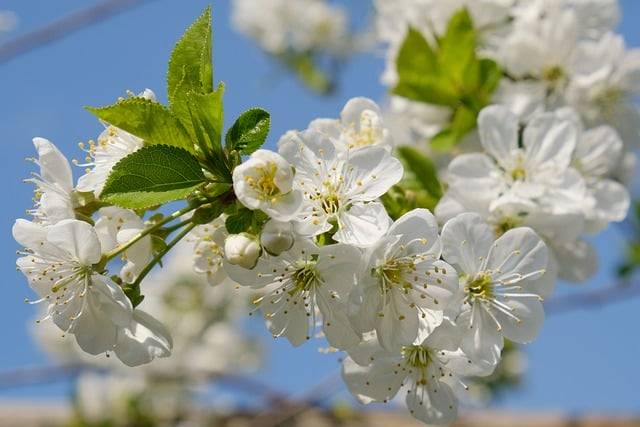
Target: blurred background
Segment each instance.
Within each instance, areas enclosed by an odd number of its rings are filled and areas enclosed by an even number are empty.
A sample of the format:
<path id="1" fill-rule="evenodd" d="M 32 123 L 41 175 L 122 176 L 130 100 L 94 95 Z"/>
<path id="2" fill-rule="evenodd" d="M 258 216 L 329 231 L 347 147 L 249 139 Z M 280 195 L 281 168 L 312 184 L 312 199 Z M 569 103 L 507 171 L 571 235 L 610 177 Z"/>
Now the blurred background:
<path id="1" fill-rule="evenodd" d="M 225 115 L 229 120 L 253 105 L 267 109 L 272 115 L 271 147 L 286 130 L 304 128 L 316 117 L 337 117 L 346 100 L 359 95 L 383 101 L 386 89 L 378 82 L 385 65 L 382 56 L 370 51 L 348 55 L 334 68 L 335 88 L 323 96 L 311 90 L 283 64 L 232 28 L 230 2 L 205 0 L 88 1 L 0 0 L 0 171 L 4 194 L 0 209 L 2 297 L 0 301 L 0 408 L 2 413 L 32 412 L 27 408 L 39 408 L 52 416 L 71 407 L 77 386 L 96 400 L 78 403 L 86 414 L 98 414 L 120 395 L 134 395 L 145 388 L 134 380 L 138 373 L 121 369 L 117 375 L 131 381 L 109 381 L 99 373 L 109 371 L 110 361 L 93 361 L 89 363 L 99 374 L 85 375 L 83 365 L 62 338 L 36 323 L 37 309 L 22 302 L 31 295 L 22 275 L 14 270 L 17 246 L 9 235 L 14 219 L 25 216 L 24 208 L 31 205 L 32 187 L 21 182 L 33 168 L 23 159 L 33 155 L 32 136 L 50 138 L 69 158 L 83 157 L 76 144 L 96 137 L 103 128 L 82 106 L 110 104 L 128 91 L 154 90 L 161 102 L 166 102 L 165 70 L 170 51 L 183 30 L 211 3 L 213 7 L 215 79 L 226 82 Z M 635 238 L 631 223 L 610 227 L 595 240 L 601 265 L 598 274 L 582 285 L 560 285 L 556 298 L 548 303 L 548 320 L 539 339 L 525 349 L 514 351 L 499 378 L 471 388 L 468 405 L 472 410 L 546 414 L 594 414 L 615 416 L 640 414 L 640 338 L 639 331 L 640 295 L 618 287 L 617 269 L 627 255 L 627 240 Z M 336 417 L 346 417 L 353 412 L 391 410 L 389 405 L 363 408 L 350 398 L 339 378 L 339 354 L 323 352 L 321 341 L 312 340 L 295 350 L 286 341 L 274 341 L 259 319 L 249 319 L 246 304 L 227 301 L 223 295 L 196 298 L 215 314 L 224 306 L 230 313 L 223 319 L 207 319 L 207 343 L 200 354 L 182 355 L 184 364 L 195 363 L 210 374 L 174 394 L 169 386 L 158 401 L 175 403 L 178 395 L 202 411 L 215 406 L 217 413 L 258 413 L 277 406 L 288 408 L 283 418 L 289 420 L 313 406 L 329 410 Z M 622 17 L 619 29 L 630 47 L 640 47 L 640 1 L 621 0 Z M 370 0 L 338 2 L 347 13 L 352 30 L 366 34 L 373 12 Z M 163 284 L 172 279 L 158 275 L 157 304 L 166 304 L 177 325 L 182 320 Z M 188 292 L 212 293 L 205 285 L 195 283 Z M 162 369 L 177 369 L 175 365 L 158 366 L 152 376 L 162 377 Z M 142 414 L 132 425 L 150 425 Z M 178 255 L 168 262 L 181 263 Z"/>

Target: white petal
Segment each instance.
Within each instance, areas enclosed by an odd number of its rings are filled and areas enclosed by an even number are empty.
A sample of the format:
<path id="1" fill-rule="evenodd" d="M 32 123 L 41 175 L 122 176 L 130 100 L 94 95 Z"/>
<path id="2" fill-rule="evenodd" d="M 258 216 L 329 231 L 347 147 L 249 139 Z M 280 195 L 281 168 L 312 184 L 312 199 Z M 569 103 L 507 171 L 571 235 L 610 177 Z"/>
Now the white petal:
<path id="1" fill-rule="evenodd" d="M 73 219 L 69 219 L 56 224 L 52 226 L 48 229 L 47 240 L 51 243 L 65 250 L 84 265 L 91 265 L 100 261 L 101 255 L 101 248 L 99 240 L 93 227 L 89 224 L 85 222 Z"/>
<path id="2" fill-rule="evenodd" d="M 510 157 L 512 152 L 518 148 L 518 134 L 519 120 L 507 107 L 495 105 L 487 107 L 482 110 L 478 117 L 478 128 L 482 144 L 485 150 L 492 156 L 499 161 Z"/>
<path id="3" fill-rule="evenodd" d="M 584 282 L 594 274 L 598 268 L 598 255 L 594 248 L 588 243 L 582 240 L 568 244 L 553 246 L 553 254 L 559 267 L 558 276 L 563 279 L 572 282 Z"/>
<path id="4" fill-rule="evenodd" d="M 276 337 L 285 336 L 294 347 L 299 346 L 309 339 L 309 319 L 304 306 L 305 302 L 303 298 L 299 295 L 295 295 L 290 298 L 280 297 L 271 297 L 274 303 L 266 302 L 262 306 L 267 326 L 272 334 Z"/>
<path id="5" fill-rule="evenodd" d="M 527 154 L 526 161 L 529 168 L 534 169 L 547 163 L 552 162 L 562 168 L 566 168 L 571 162 L 573 151 L 577 142 L 578 130 L 572 120 L 563 119 L 551 113 L 544 113 L 533 118 L 524 131 L 523 138 L 523 143 Z"/>
<path id="6" fill-rule="evenodd" d="M 346 196 L 351 200 L 356 201 L 373 201 L 388 191 L 391 187 L 399 182 L 403 175 L 403 167 L 399 160 L 389 154 L 383 147 L 373 146 L 368 146 L 360 149 L 353 153 L 349 159 L 348 168 L 354 167 L 350 174 L 350 186 L 347 190 Z"/>
<path id="7" fill-rule="evenodd" d="M 619 222 L 625 219 L 629 210 L 630 202 L 629 191 L 621 184 L 612 180 L 602 180 L 591 186 L 592 193 L 595 199 L 596 203 L 592 217 L 588 220 L 588 232 L 595 234 L 603 230 L 611 222 Z"/>
<path id="8" fill-rule="evenodd" d="M 342 377 L 350 391 L 361 403 L 369 403 L 373 401 L 381 402 L 389 400 L 395 396 L 400 388 L 405 377 L 405 373 L 397 368 L 398 359 L 389 357 L 374 357 L 374 361 L 367 367 L 360 366 L 349 357 L 345 358 L 342 367 Z"/>
<path id="9" fill-rule="evenodd" d="M 577 146 L 574 155 L 576 166 L 580 172 L 590 177 L 605 177 L 614 172 L 622 155 L 623 143 L 616 130 L 612 127 L 603 125 L 589 130 L 583 133 Z"/>
<path id="10" fill-rule="evenodd" d="M 323 283 L 322 288 L 334 294 L 340 301 L 345 302 L 348 296 L 355 286 L 356 282 L 356 274 L 358 274 L 361 268 L 362 252 L 356 248 L 343 244 L 334 244 L 321 247 L 318 250 L 319 255 L 316 267 L 320 272 L 322 277 Z"/>
<path id="11" fill-rule="evenodd" d="M 494 239 L 492 230 L 483 220 L 479 215 L 471 213 L 464 213 L 447 222 L 443 227 L 441 239 L 443 246 L 443 257 L 449 263 L 455 266 L 459 266 L 463 273 L 473 275 L 479 272 L 484 259 L 486 259 Z"/>
<path id="12" fill-rule="evenodd" d="M 333 239 L 339 242 L 353 245 L 359 247 L 367 247 L 372 245 L 385 234 L 391 223 L 391 219 L 388 215 L 384 206 L 378 202 L 371 202 L 369 203 L 356 203 L 347 211 L 343 211 L 338 218 L 339 230 L 333 235 Z"/>
<path id="13" fill-rule="evenodd" d="M 406 399 L 407 406 L 412 416 L 428 424 L 447 425 L 455 421 L 457 414 L 457 399 L 453 393 L 449 385 L 438 380 L 430 380 L 426 385 L 417 387 L 417 389 L 407 394 Z"/>
<path id="14" fill-rule="evenodd" d="M 388 235 L 394 235 L 399 237 L 397 244 L 407 244 L 417 239 L 424 240 L 420 248 L 420 252 L 427 252 L 435 255 L 435 259 L 440 256 L 441 248 L 440 240 L 438 234 L 438 227 L 436 219 L 430 211 L 426 209 L 413 209 L 396 220 L 388 231 Z"/>
<path id="15" fill-rule="evenodd" d="M 499 362 L 503 345 L 503 337 L 495 322 L 486 311 L 479 303 L 474 303 L 478 306 L 462 313 L 456 322 L 462 328 L 463 336 L 461 342 L 461 348 L 466 355 L 475 363 L 495 366 Z"/>
<path id="16" fill-rule="evenodd" d="M 101 305 L 101 309 L 111 320 L 115 324 L 119 326 L 127 326 L 131 320 L 132 312 L 133 308 L 130 301 L 119 286 L 109 278 L 95 273 L 91 278 L 92 282 L 92 286 L 89 291 L 98 299 Z"/>
<path id="17" fill-rule="evenodd" d="M 13 225 L 12 232 L 14 239 L 22 246 L 33 250 L 38 248 L 41 244 L 46 242 L 47 229 L 41 225 L 24 219 L 17 219 Z"/>
<path id="18" fill-rule="evenodd" d="M 544 272 L 548 263 L 548 250 L 545 244 L 539 236 L 531 229 L 527 227 L 519 227 L 508 231 L 495 241 L 491 249 L 487 264 L 487 269 L 496 272 L 493 278 L 495 280 L 526 276 L 533 278 L 539 278 Z"/>
<path id="19" fill-rule="evenodd" d="M 507 338 L 518 343 L 525 344 L 534 340 L 538 335 L 542 327 L 545 318 L 542 303 L 537 298 L 525 297 L 514 297 L 503 302 L 512 309 L 511 314 L 516 317 L 521 321 L 517 321 L 512 317 L 507 315 L 497 310 L 493 312 L 500 323 L 503 335 Z"/>
<path id="20" fill-rule="evenodd" d="M 121 328 L 118 332 L 118 337 L 115 350 L 117 357 L 124 363 L 129 366 L 137 366 L 148 363 L 156 358 L 163 357 L 167 357 L 171 355 L 172 341 L 171 336 L 163 324 L 142 310 L 134 310 L 131 323 L 127 327 Z"/>
<path id="21" fill-rule="evenodd" d="M 329 344 L 333 347 L 340 349 L 346 349 L 356 346 L 360 341 L 360 336 L 353 329 L 347 317 L 345 305 L 334 299 L 324 289 L 320 289 L 316 294 L 316 302 L 322 315 L 322 328 Z"/>
<path id="22" fill-rule="evenodd" d="M 73 188 L 73 181 L 71 168 L 67 159 L 52 142 L 46 139 L 37 137 L 33 139 L 34 146 L 38 152 L 39 158 L 38 162 L 41 168 L 41 176 L 46 182 L 57 184 L 61 188 L 67 192 L 71 192 Z"/>
<path id="23" fill-rule="evenodd" d="M 411 307 L 401 294 L 401 291 L 397 291 L 393 289 L 386 295 L 387 303 L 382 307 L 382 311 L 378 317 L 376 324 L 376 330 L 379 341 L 382 347 L 389 351 L 395 350 L 403 346 L 410 345 L 414 342 L 418 334 L 419 323 L 417 310 Z"/>

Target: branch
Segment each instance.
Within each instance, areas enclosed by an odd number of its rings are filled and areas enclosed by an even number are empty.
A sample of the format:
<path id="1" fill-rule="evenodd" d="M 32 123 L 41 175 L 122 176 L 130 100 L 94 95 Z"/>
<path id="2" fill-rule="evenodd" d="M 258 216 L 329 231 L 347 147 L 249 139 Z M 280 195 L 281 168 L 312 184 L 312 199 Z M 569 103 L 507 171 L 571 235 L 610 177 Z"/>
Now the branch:
<path id="1" fill-rule="evenodd" d="M 588 309 L 599 308 L 614 303 L 624 301 L 630 298 L 640 296 L 640 285 L 627 281 L 621 281 L 604 288 L 593 291 L 556 297 L 545 303 L 545 312 L 550 315 L 560 314 L 581 309 Z"/>
<path id="2" fill-rule="evenodd" d="M 65 37 L 83 28 L 93 25 L 113 16 L 154 0 L 105 0 L 95 5 L 75 12 L 15 39 L 0 45 L 0 64 L 5 63 L 20 55 Z"/>

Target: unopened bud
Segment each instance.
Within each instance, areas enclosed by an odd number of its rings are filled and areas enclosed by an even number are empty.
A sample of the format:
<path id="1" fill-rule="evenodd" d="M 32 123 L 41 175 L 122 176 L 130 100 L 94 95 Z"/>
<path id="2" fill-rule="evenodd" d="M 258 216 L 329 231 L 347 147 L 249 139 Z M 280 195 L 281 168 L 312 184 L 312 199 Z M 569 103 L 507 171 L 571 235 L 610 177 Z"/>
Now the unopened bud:
<path id="1" fill-rule="evenodd" d="M 294 242 L 294 236 L 292 226 L 290 222 L 282 222 L 274 220 L 271 220 L 266 223 L 260 236 L 260 242 L 267 252 L 276 256 L 292 247 Z"/>
<path id="2" fill-rule="evenodd" d="M 238 265 L 244 268 L 250 269 L 256 266 L 256 264 L 261 252 L 261 248 L 259 242 L 252 236 L 246 233 L 239 234 L 231 234 L 225 239 L 224 246 L 225 257 L 230 264 Z"/>

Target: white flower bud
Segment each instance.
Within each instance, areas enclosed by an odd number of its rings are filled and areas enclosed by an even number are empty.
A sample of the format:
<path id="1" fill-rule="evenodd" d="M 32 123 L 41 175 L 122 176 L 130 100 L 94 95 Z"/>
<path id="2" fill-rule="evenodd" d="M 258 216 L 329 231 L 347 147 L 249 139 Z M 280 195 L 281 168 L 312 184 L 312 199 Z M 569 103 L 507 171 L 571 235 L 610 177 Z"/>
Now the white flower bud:
<path id="1" fill-rule="evenodd" d="M 252 236 L 246 233 L 239 234 L 233 234 L 226 237 L 224 244 L 225 257 L 230 264 L 235 264 L 247 269 L 254 268 L 261 253 L 261 248 L 259 242 Z"/>
<path id="2" fill-rule="evenodd" d="M 269 253 L 276 256 L 285 251 L 291 248 L 294 242 L 294 237 L 292 225 L 290 222 L 282 222 L 274 220 L 270 220 L 265 225 L 260 236 L 260 241 L 265 250 Z"/>

